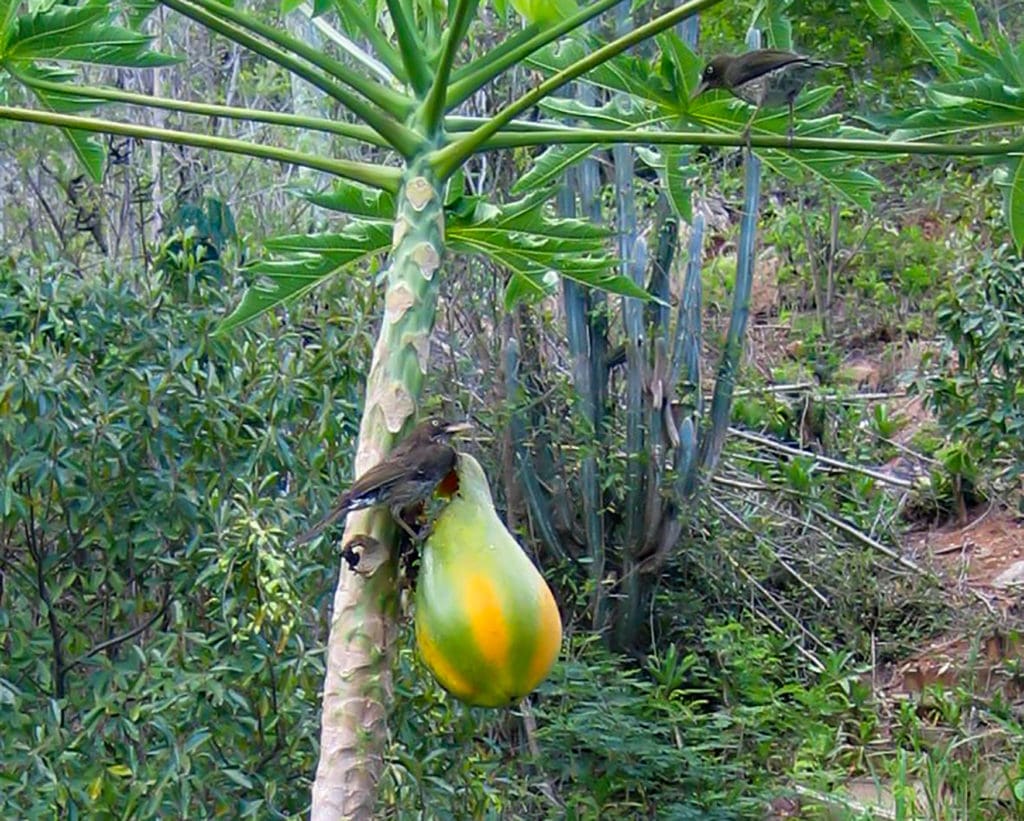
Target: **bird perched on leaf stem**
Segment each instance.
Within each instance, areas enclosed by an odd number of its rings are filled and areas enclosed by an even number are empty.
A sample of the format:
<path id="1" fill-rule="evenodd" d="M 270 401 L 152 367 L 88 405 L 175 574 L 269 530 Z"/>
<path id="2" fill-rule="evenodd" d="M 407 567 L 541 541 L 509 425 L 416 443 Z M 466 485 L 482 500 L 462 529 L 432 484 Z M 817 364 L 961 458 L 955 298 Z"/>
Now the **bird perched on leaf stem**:
<path id="1" fill-rule="evenodd" d="M 690 98 L 694 99 L 705 91 L 718 88 L 726 89 L 738 98 L 754 106 L 754 110 L 744 129 L 744 138 L 748 140 L 752 123 L 762 107 L 787 105 L 789 110 L 788 137 L 792 139 L 795 100 L 810 76 L 819 68 L 846 67 L 842 64 L 818 60 L 789 51 L 776 49 L 759 49 L 739 55 L 720 55 L 713 58 L 702 71 L 699 83 Z"/>
<path id="2" fill-rule="evenodd" d="M 331 511 L 315 526 L 298 537 L 298 545 L 310 541 L 348 512 L 378 505 L 388 505 L 396 522 L 414 539 L 420 538 L 403 519 L 402 512 L 411 506 L 429 499 L 437 487 L 455 467 L 457 455 L 450 443 L 453 436 L 472 427 L 469 423 L 450 422 L 437 418 L 429 418 L 416 426 L 383 460 L 365 472 L 338 499 Z"/>

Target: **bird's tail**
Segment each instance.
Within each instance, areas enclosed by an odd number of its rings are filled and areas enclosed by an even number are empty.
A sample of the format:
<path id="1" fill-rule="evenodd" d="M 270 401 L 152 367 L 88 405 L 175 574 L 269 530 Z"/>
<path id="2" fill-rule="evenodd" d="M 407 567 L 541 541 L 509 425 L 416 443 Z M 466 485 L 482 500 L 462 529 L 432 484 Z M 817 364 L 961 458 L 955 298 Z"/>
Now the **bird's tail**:
<path id="1" fill-rule="evenodd" d="M 334 523 L 350 511 L 351 505 L 347 497 L 343 497 L 335 507 L 322 519 L 312 528 L 299 535 L 296 539 L 296 544 L 301 545 L 313 540 Z"/>

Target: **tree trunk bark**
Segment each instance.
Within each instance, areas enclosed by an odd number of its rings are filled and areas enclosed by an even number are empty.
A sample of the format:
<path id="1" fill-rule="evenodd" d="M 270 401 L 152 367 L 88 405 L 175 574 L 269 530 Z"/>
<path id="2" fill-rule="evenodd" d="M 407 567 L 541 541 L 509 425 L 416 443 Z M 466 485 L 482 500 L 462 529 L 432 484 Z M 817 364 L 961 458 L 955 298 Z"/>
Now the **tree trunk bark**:
<path id="1" fill-rule="evenodd" d="M 342 566 L 333 609 L 323 699 L 320 757 L 312 793 L 312 821 L 362 820 L 374 817 L 377 787 L 382 772 L 388 707 L 392 694 L 390 647 L 395 631 L 395 527 L 386 511 L 372 509 L 348 515 L 343 539 L 345 543 L 357 535 L 369 535 L 390 549 L 392 558 L 367 579 Z M 396 437 L 415 416 L 429 361 L 429 340 L 435 317 L 437 286 L 434 276 L 439 268 L 444 248 L 443 191 L 426 163 L 413 160 L 408 167 L 398 199 L 383 321 L 374 351 L 355 462 L 357 477 L 384 457 Z"/>

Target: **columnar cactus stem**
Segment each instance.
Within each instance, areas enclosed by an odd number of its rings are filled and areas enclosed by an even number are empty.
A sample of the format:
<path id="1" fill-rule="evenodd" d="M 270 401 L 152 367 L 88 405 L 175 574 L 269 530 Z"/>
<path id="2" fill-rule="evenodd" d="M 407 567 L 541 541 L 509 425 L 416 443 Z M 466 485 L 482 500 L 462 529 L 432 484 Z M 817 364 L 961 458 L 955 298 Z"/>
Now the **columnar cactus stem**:
<path id="1" fill-rule="evenodd" d="M 395 601 L 395 562 L 390 560 L 367 579 L 343 567 L 335 598 L 328 646 L 323 701 L 320 759 L 313 790 L 312 821 L 372 818 L 383 761 L 387 710 L 392 688 L 390 664 L 380 662 L 389 652 L 393 634 Z M 413 160 L 404 176 L 397 207 L 383 321 L 374 351 L 355 461 L 356 476 L 383 459 L 395 438 L 413 421 L 428 366 L 430 335 L 435 317 L 438 271 L 444 251 L 443 191 L 426 163 Z M 344 534 L 345 543 L 357 535 L 370 536 L 386 547 L 395 544 L 395 528 L 388 515 L 374 509 L 349 514 Z"/>

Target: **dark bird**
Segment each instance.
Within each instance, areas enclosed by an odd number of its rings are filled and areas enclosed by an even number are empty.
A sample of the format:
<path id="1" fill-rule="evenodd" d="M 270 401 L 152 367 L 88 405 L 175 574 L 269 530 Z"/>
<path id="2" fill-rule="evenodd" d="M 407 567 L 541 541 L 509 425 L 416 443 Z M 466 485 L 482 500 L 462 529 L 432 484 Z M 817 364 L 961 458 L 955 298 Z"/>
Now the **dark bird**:
<path id="1" fill-rule="evenodd" d="M 453 436 L 472 427 L 469 423 L 449 422 L 439 418 L 429 418 L 416 426 L 382 461 L 365 472 L 338 499 L 331 511 L 315 526 L 298 537 L 298 545 L 310 541 L 348 512 L 378 505 L 388 505 L 397 523 L 416 540 L 419 536 L 405 521 L 402 515 L 403 510 L 430 498 L 439 484 L 456 466 L 456 452 L 450 443 Z"/>
<path id="2" fill-rule="evenodd" d="M 840 64 L 815 59 L 785 50 L 771 49 L 759 49 L 739 55 L 720 55 L 713 58 L 702 71 L 700 82 L 692 94 L 691 100 L 710 89 L 726 89 L 738 98 L 755 107 L 743 134 L 748 137 L 751 125 L 761 108 L 787 105 L 789 110 L 789 137 L 793 135 L 794 101 L 809 78 L 819 68 L 844 67 Z"/>

